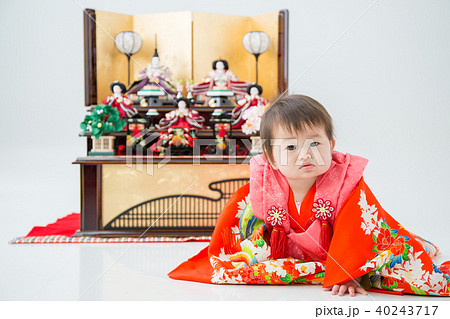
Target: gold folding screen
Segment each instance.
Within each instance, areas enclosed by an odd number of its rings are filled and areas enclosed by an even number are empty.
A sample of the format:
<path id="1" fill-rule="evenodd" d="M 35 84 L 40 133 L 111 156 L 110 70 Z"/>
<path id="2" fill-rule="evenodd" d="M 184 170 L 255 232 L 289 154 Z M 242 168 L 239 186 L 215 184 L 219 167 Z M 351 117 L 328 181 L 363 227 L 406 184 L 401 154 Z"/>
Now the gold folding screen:
<path id="1" fill-rule="evenodd" d="M 193 79 L 194 83 L 200 82 L 212 68 L 212 62 L 217 59 L 224 59 L 228 61 L 230 70 L 239 77 L 239 80 L 255 82 L 255 58 L 243 48 L 242 38 L 249 31 L 264 31 L 269 35 L 271 42 L 270 49 L 259 57 L 259 83 L 264 89 L 263 96 L 269 99 L 276 97 L 283 85 L 287 87 L 287 52 L 285 44 L 287 43 L 287 30 L 280 27 L 280 19 L 287 24 L 287 10 L 268 13 L 252 17 L 194 12 L 160 13 L 156 14 L 128 15 L 88 9 L 85 18 L 85 54 L 86 76 L 86 105 L 96 104 L 110 94 L 109 84 L 116 80 L 127 83 L 127 57 L 116 49 L 113 38 L 121 31 L 135 31 L 143 38 L 143 45 L 140 51 L 133 56 L 131 64 L 131 80 L 136 79 L 138 73 L 150 63 L 155 50 L 155 33 L 157 37 L 157 48 L 161 63 L 172 71 L 172 80 L 182 80 Z"/>

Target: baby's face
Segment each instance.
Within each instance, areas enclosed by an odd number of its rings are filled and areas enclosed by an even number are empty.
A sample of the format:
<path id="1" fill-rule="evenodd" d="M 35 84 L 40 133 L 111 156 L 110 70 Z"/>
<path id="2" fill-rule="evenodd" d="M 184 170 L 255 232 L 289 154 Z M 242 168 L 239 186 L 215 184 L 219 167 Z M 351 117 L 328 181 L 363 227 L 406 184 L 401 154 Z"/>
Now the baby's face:
<path id="1" fill-rule="evenodd" d="M 332 156 L 332 152 L 334 148 L 335 142 L 329 140 L 323 127 L 317 127 L 309 128 L 302 132 L 290 133 L 283 128 L 279 126 L 274 130 L 274 138 L 271 142 L 274 162 L 271 163 L 274 169 L 278 169 L 289 181 L 313 179 L 324 173 L 330 168 Z"/>

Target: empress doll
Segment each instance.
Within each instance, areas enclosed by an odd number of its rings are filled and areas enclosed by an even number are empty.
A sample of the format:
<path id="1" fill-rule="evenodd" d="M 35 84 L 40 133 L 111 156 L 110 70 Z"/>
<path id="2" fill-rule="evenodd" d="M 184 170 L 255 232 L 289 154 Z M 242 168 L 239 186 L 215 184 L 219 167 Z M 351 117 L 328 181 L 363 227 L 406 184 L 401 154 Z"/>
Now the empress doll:
<path id="1" fill-rule="evenodd" d="M 196 95 L 205 94 L 209 91 L 214 90 L 227 90 L 231 91 L 235 94 L 240 95 L 245 95 L 246 89 L 248 82 L 244 81 L 238 81 L 238 77 L 229 70 L 229 66 L 227 60 L 215 60 L 212 65 L 213 70 L 209 72 L 207 77 L 204 79 L 202 83 L 193 86 L 193 94 Z"/>
<path id="2" fill-rule="evenodd" d="M 137 110 L 133 107 L 132 102 L 127 96 L 122 94 L 125 92 L 126 88 L 124 84 L 115 80 L 110 86 L 110 88 L 114 95 L 109 96 L 101 102 L 104 104 L 112 106 L 119 110 L 121 118 L 130 117 L 137 114 Z"/>
<path id="3" fill-rule="evenodd" d="M 174 103 L 177 107 L 176 109 L 172 111 L 165 114 L 165 117 L 160 120 L 159 124 L 155 125 L 158 129 L 175 128 L 199 128 L 203 129 L 207 127 L 204 125 L 205 119 L 199 115 L 197 111 L 190 109 L 190 100 L 186 98 L 181 97 L 176 99 Z"/>
<path id="4" fill-rule="evenodd" d="M 263 90 L 261 86 L 257 84 L 252 84 L 247 87 L 247 91 L 248 95 L 245 98 L 238 101 L 238 106 L 233 109 L 232 114 L 234 120 L 232 124 L 233 129 L 239 129 L 245 121 L 243 117 L 245 111 L 257 106 L 265 106 L 268 101 L 261 96 Z"/>

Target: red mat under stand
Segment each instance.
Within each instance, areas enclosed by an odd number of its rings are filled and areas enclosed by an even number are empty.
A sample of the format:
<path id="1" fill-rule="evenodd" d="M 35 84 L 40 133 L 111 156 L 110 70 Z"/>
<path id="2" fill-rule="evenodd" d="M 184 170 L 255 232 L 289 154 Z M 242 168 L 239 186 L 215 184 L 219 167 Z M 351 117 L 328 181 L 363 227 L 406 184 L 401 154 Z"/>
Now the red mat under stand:
<path id="1" fill-rule="evenodd" d="M 16 238 L 10 241 L 9 244 L 54 243 L 125 243 L 168 242 L 191 242 L 195 241 L 200 242 L 210 242 L 211 236 L 185 237 L 123 237 L 109 238 L 86 236 L 73 237 L 80 227 L 80 213 L 72 213 L 46 226 L 36 226 L 25 236 Z"/>

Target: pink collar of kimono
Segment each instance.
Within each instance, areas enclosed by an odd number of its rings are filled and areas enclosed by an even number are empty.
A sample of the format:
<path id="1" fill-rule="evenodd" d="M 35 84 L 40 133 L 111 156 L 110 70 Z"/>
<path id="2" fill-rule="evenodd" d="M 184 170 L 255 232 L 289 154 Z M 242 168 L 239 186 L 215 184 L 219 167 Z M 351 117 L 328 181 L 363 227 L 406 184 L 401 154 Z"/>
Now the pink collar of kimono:
<path id="1" fill-rule="evenodd" d="M 251 173 L 250 184 L 250 199 L 254 216 L 265 221 L 266 224 L 269 228 L 277 226 L 283 227 L 288 234 L 290 230 L 290 222 L 288 216 L 289 212 L 288 207 L 290 187 L 286 178 L 279 171 L 273 169 L 263 154 L 252 157 L 250 164 Z M 320 218 L 333 224 L 337 214 L 345 200 L 361 179 L 368 160 L 364 158 L 348 154 L 344 154 L 337 151 L 333 151 L 331 165 L 328 171 L 317 178 L 316 183 L 316 191 L 312 210 L 315 214 L 316 218 Z"/>

